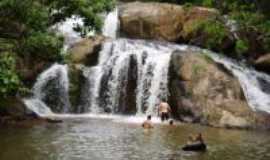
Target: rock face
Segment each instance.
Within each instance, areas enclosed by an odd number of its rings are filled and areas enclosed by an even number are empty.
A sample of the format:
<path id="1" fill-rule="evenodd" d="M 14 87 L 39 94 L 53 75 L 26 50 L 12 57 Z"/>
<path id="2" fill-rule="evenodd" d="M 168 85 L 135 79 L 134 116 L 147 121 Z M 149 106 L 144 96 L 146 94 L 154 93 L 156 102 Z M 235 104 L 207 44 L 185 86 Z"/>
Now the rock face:
<path id="1" fill-rule="evenodd" d="M 270 116 L 264 113 L 257 113 L 252 111 L 248 105 L 244 96 L 238 80 L 231 75 L 231 73 L 222 66 L 213 62 L 210 58 L 205 55 L 197 53 L 189 53 L 193 51 L 182 53 L 176 51 L 173 55 L 170 69 L 171 77 L 169 87 L 171 95 L 169 98 L 173 108 L 174 116 L 186 122 L 197 122 L 217 127 L 247 128 L 265 127 L 269 128 L 270 124 L 267 120 L 270 118 Z"/>
<path id="2" fill-rule="evenodd" d="M 77 43 L 76 43 L 71 47 L 69 51 L 70 53 L 70 59 L 71 63 L 80 64 L 91 65 L 95 65 L 98 61 L 98 53 L 101 48 L 102 44 L 105 40 L 106 38 L 102 36 L 95 36 L 97 37 L 87 38 L 83 39 Z"/>
<path id="3" fill-rule="evenodd" d="M 22 58 L 18 56 L 17 55 L 16 63 L 17 61 L 16 67 L 19 74 L 25 85 L 26 84 L 28 86 L 32 86 L 36 79 L 39 74 L 52 64 L 52 62 L 40 60 L 35 59 L 31 57 L 27 57 Z"/>
<path id="4" fill-rule="evenodd" d="M 82 86 L 83 88 L 85 81 L 86 81 L 84 76 L 83 75 L 82 70 L 84 66 L 80 64 L 69 64 L 69 70 L 68 68 L 69 74 L 68 72 L 69 78 L 69 97 L 71 105 L 71 110 L 69 110 L 73 113 L 80 113 L 80 108 L 79 110 L 78 106 L 80 102 L 80 99 L 82 95 L 81 96 L 81 91 L 83 90 Z"/>
<path id="5" fill-rule="evenodd" d="M 121 31 L 125 36 L 133 38 L 152 39 L 169 41 L 173 42 L 177 42 L 189 36 L 186 32 L 191 28 L 190 25 L 199 20 L 204 20 L 209 18 L 213 18 L 219 16 L 219 14 L 216 10 L 207 8 L 197 7 L 188 8 L 178 5 L 169 4 L 163 3 L 152 3 L 132 2 L 120 6 L 120 15 L 119 13 L 120 21 L 120 26 Z"/>
<path id="6" fill-rule="evenodd" d="M 256 68 L 256 69 L 267 72 L 268 73 L 270 73 L 270 53 L 265 55 L 264 55 L 260 57 L 256 60 L 254 64 Z"/>

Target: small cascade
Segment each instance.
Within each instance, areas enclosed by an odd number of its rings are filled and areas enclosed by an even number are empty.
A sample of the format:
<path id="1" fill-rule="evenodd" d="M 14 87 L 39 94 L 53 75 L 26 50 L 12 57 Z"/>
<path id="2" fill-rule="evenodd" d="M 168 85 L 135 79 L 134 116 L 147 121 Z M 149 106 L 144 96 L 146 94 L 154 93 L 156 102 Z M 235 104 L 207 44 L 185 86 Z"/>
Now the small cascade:
<path id="1" fill-rule="evenodd" d="M 137 94 L 137 105 L 138 103 L 137 110 L 138 108 L 137 114 L 142 114 L 144 109 L 147 108 L 145 112 L 147 113 L 145 114 L 150 114 L 157 113 L 157 107 L 156 107 L 160 102 L 162 98 L 164 102 L 166 99 L 167 101 L 168 91 L 167 85 L 168 83 L 168 71 L 170 59 L 171 54 L 161 54 L 157 56 L 155 55 L 151 55 L 150 53 L 149 57 L 144 57 L 146 58 L 144 64 L 143 63 L 139 63 L 139 70 Z"/>
<path id="2" fill-rule="evenodd" d="M 206 53 L 208 54 L 217 62 L 222 64 L 234 74 L 238 79 L 243 90 L 250 107 L 255 111 L 261 111 L 270 113 L 270 76 L 266 74 L 258 72 L 253 69 L 247 67 L 228 58 L 212 53 Z"/>
<path id="3" fill-rule="evenodd" d="M 85 85 L 83 89 L 83 95 L 81 101 L 81 102 L 83 106 L 78 107 L 80 108 L 83 108 L 81 112 L 87 112 L 96 113 L 100 113 L 101 111 L 100 107 L 99 106 L 99 92 L 101 83 L 101 79 L 103 75 L 103 72 L 101 67 L 100 66 L 97 66 L 93 67 L 87 67 L 84 69 L 83 70 L 83 74 L 86 79 L 86 81 Z"/>
<path id="4" fill-rule="evenodd" d="M 104 24 L 102 31 L 103 35 L 107 37 L 109 37 L 115 39 L 117 37 L 117 33 L 119 24 L 118 15 L 118 9 L 116 8 L 111 12 L 109 13 L 105 19 Z"/>
<path id="5" fill-rule="evenodd" d="M 29 109 L 37 113 L 43 112 L 41 113 L 43 114 L 47 112 L 47 113 L 51 113 L 51 109 L 55 112 L 64 113 L 69 111 L 70 107 L 69 97 L 68 93 L 69 89 L 69 85 L 68 72 L 67 65 L 63 65 L 55 64 L 48 69 L 39 75 L 35 84 L 33 88 L 33 97 L 25 100 L 25 103 Z"/>

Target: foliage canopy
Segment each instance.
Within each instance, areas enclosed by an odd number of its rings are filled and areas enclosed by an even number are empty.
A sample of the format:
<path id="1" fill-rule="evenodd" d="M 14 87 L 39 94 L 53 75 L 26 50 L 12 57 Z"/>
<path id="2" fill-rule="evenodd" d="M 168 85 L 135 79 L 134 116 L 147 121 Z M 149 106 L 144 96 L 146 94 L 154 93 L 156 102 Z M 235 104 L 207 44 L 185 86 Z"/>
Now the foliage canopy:
<path id="1" fill-rule="evenodd" d="M 49 61 L 53 62 L 62 60 L 61 51 L 63 44 L 63 37 L 57 35 L 52 31 L 51 27 L 60 22 L 64 21 L 74 15 L 82 18 L 84 25 L 77 28 L 77 31 L 84 33 L 89 30 L 101 31 L 102 21 L 98 14 L 112 9 L 114 5 L 114 0 L 0 0 L 0 79 L 0 88 L 1 86 L 0 96 L 4 96 L 14 94 L 20 87 L 21 82 L 15 68 L 16 66 L 16 59 L 21 58 L 30 58 L 33 60 Z"/>

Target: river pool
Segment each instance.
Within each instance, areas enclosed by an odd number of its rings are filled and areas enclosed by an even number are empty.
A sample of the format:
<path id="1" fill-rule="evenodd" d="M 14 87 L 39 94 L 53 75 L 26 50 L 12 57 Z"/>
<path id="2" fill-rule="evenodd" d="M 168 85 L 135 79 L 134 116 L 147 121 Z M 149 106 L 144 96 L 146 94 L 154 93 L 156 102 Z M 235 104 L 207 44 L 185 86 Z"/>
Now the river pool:
<path id="1" fill-rule="evenodd" d="M 135 119 L 119 117 L 117 118 L 90 118 L 75 117 L 71 118 L 65 118 L 64 122 L 60 124 L 45 124 L 28 127 L 10 127 L 0 128 L 0 159 L 3 160 L 270 160 L 270 137 L 269 132 L 257 131 L 232 130 L 220 129 L 188 124 L 183 124 L 179 123 L 174 126 L 169 126 L 164 124 L 156 123 L 154 129 L 148 131 L 141 128 L 140 123 L 142 119 Z M 193 134 L 198 132 L 202 132 L 208 145 L 208 151 L 201 153 L 185 152 L 180 149 L 186 142 L 188 135 Z"/>

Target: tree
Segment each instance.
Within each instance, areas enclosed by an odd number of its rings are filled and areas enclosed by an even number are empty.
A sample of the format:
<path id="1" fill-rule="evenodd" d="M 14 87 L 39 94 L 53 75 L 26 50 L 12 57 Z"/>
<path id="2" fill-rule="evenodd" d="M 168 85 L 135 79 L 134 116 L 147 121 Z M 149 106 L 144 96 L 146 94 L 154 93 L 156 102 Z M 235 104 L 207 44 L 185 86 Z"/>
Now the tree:
<path id="1" fill-rule="evenodd" d="M 88 30 L 95 30 L 99 32 L 101 29 L 102 21 L 99 15 L 102 12 L 108 11 L 112 9 L 114 5 L 114 0 L 0 0 L 0 55 L 6 55 L 7 52 L 9 56 L 14 58 L 5 58 L 8 56 L 0 56 L 0 78 L 0 87 L 5 91 L 8 89 L 11 84 L 12 92 L 19 88 L 19 77 L 16 73 L 14 65 L 16 64 L 16 56 L 22 58 L 30 57 L 34 60 L 52 61 L 52 62 L 61 60 L 61 51 L 63 44 L 63 37 L 57 35 L 50 28 L 57 23 L 62 21 L 74 15 L 82 18 L 84 23 L 83 27 L 77 28 L 77 30 L 83 33 Z M 0 96 L 11 93 L 11 92 L 0 92 Z M 18 83 L 14 86 L 13 83 L 14 79 L 18 79 Z M 13 76 L 7 75 L 11 72 Z M 11 59 L 15 60 L 11 64 Z"/>

